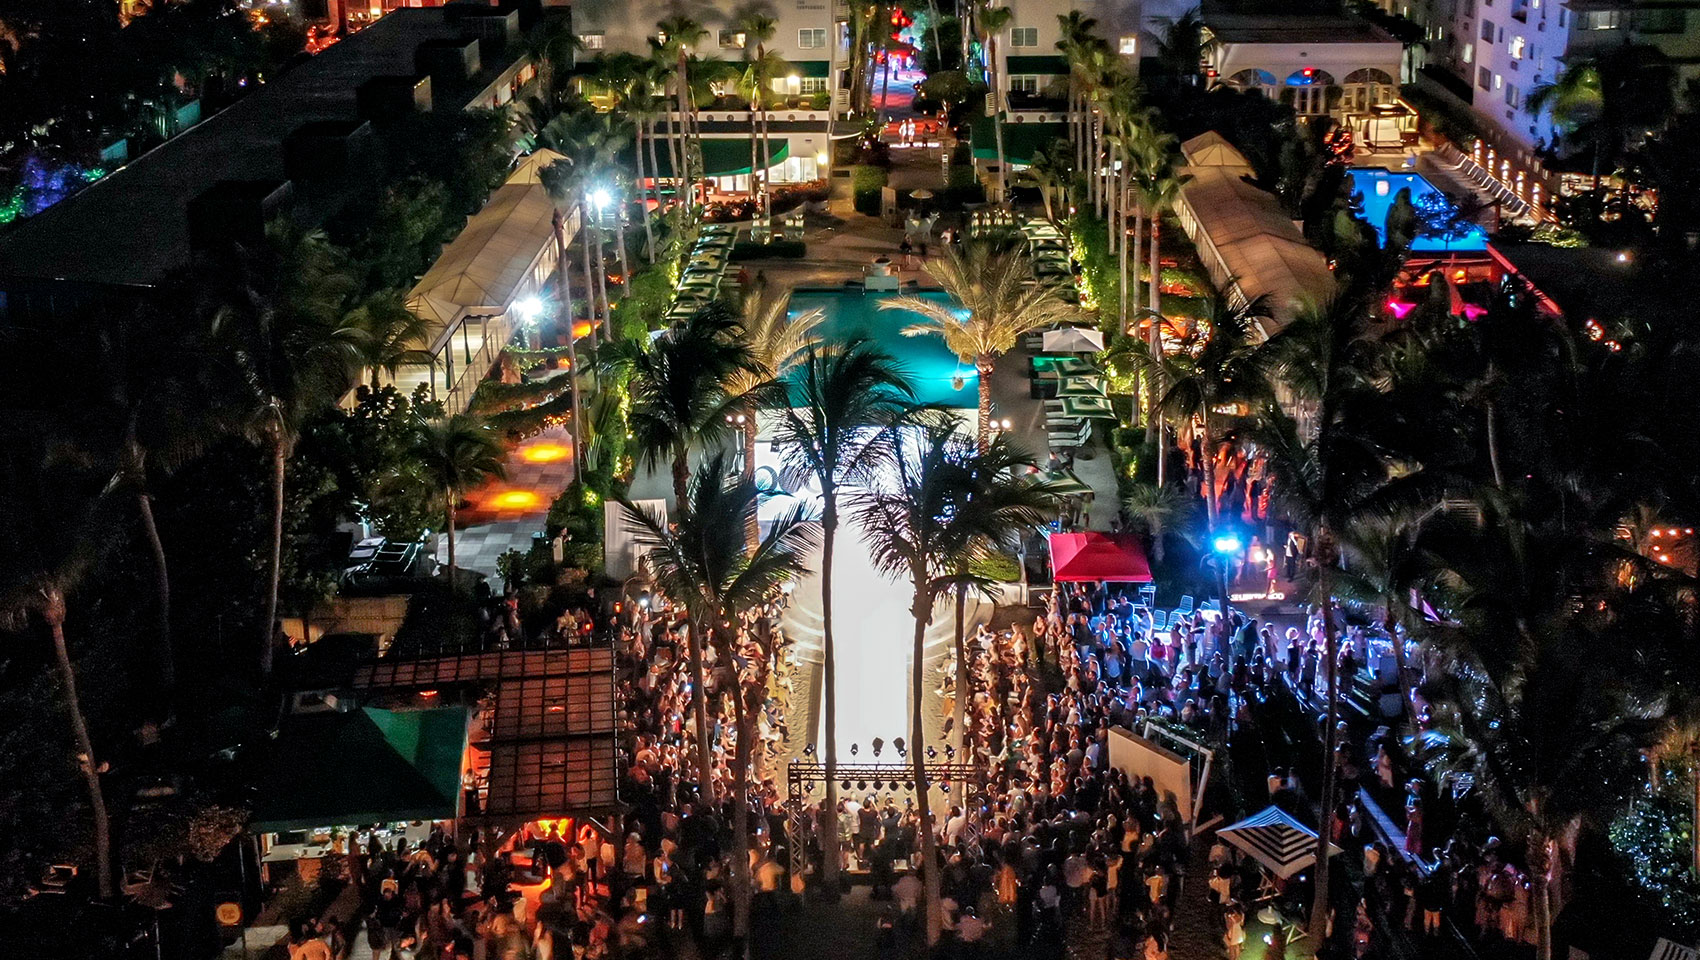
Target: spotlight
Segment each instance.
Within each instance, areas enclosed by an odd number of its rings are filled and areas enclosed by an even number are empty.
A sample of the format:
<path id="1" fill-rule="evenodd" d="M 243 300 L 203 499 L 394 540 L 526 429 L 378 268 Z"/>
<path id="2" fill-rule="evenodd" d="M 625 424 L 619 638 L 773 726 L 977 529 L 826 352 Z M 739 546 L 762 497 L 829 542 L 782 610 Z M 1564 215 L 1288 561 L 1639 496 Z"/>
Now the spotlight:
<path id="1" fill-rule="evenodd" d="M 876 757 L 880 756 L 884 743 L 884 741 L 880 738 L 876 737 L 872 742 L 873 755 Z"/>
<path id="2" fill-rule="evenodd" d="M 940 790 L 947 795 L 950 791 L 950 786 L 948 782 L 940 783 Z"/>
<path id="3" fill-rule="evenodd" d="M 842 790 L 849 791 L 852 787 L 852 782 L 846 778 L 841 784 Z"/>
<path id="4" fill-rule="evenodd" d="M 866 791 L 868 788 L 868 784 L 866 780 L 857 782 L 857 789 L 860 791 Z"/>
<path id="5" fill-rule="evenodd" d="M 928 759 L 935 759 L 937 755 L 936 748 L 930 745 L 926 749 L 926 755 Z"/>
<path id="6" fill-rule="evenodd" d="M 912 791 L 914 788 L 914 782 L 911 780 L 906 780 L 904 783 L 904 789 Z"/>
<path id="7" fill-rule="evenodd" d="M 893 739 L 893 744 L 900 754 L 904 753 L 906 749 L 906 744 L 903 737 L 897 737 Z"/>
<path id="8" fill-rule="evenodd" d="M 813 757 L 816 752 L 816 747 L 814 743 L 810 742 L 806 744 L 803 752 L 806 757 Z"/>
<path id="9" fill-rule="evenodd" d="M 850 753 L 854 756 L 858 754 L 859 748 L 857 743 L 853 743 L 850 748 Z"/>
<path id="10" fill-rule="evenodd" d="M 947 744 L 944 749 L 947 759 L 954 760 L 956 753 L 956 751 L 953 745 Z"/>
<path id="11" fill-rule="evenodd" d="M 1224 533 L 1216 536 L 1212 543 L 1212 547 L 1215 552 L 1222 555 L 1228 555 L 1238 552 L 1242 545 L 1238 536 L 1232 533 Z"/>

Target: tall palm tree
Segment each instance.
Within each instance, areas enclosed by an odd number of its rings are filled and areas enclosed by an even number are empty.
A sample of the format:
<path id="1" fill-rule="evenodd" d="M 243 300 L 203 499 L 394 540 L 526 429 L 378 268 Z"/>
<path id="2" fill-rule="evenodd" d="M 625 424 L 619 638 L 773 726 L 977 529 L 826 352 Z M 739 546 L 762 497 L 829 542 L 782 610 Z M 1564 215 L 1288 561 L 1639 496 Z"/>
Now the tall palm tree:
<path id="1" fill-rule="evenodd" d="M 1160 419 L 1197 424 L 1200 430 L 1208 534 L 1213 539 L 1221 521 L 1215 466 L 1222 425 L 1269 399 L 1269 385 L 1261 367 L 1263 359 L 1254 344 L 1254 323 L 1268 316 L 1267 298 L 1261 296 L 1238 308 L 1217 294 L 1206 299 L 1207 335 L 1200 331 L 1189 337 L 1172 355 L 1150 350 L 1150 345 L 1134 341 L 1129 345 L 1141 367 L 1154 379 L 1160 391 L 1154 412 Z M 1218 585 L 1224 612 L 1228 602 L 1225 564 L 1217 563 Z"/>
<path id="2" fill-rule="evenodd" d="M 455 591 L 457 570 L 455 547 L 457 507 L 460 497 L 489 480 L 505 477 L 505 450 L 501 440 L 480 418 L 468 413 L 459 413 L 450 417 L 424 424 L 419 431 L 411 453 L 426 484 L 442 494 L 446 514 L 448 584 Z"/>
<path id="3" fill-rule="evenodd" d="M 597 81 L 610 91 L 615 101 L 614 109 L 622 113 L 629 122 L 633 139 L 634 177 L 645 232 L 647 256 L 653 265 L 656 258 L 655 241 L 648 208 L 649 177 L 646 173 L 645 143 L 649 127 L 658 112 L 658 99 L 653 92 L 664 85 L 665 80 L 654 75 L 651 61 L 629 51 L 603 56 L 598 63 Z M 618 241 L 622 273 L 629 277 L 623 236 Z M 616 175 L 623 174 L 623 167 L 617 162 L 608 167 Z M 620 208 L 623 215 L 626 204 L 622 198 Z M 623 226 L 623 216 L 615 222 Z"/>
<path id="4" fill-rule="evenodd" d="M 683 606 L 690 618 L 688 634 L 693 662 L 699 741 L 706 730 L 706 691 L 701 685 L 701 644 L 704 638 L 713 644 L 720 663 L 735 664 L 744 613 L 775 598 L 783 586 L 806 574 L 805 557 L 815 545 L 816 533 L 802 506 L 776 519 L 754 552 L 742 550 L 743 531 L 760 498 L 754 482 L 732 473 L 723 452 L 716 452 L 701 466 L 673 524 L 651 510 L 624 501 L 624 511 L 635 532 L 634 541 L 646 550 L 654 582 L 666 596 Z M 735 674 L 729 692 L 734 709 L 735 756 L 732 762 L 734 834 L 732 860 L 735 934 L 748 956 L 751 885 L 749 856 L 750 768 L 758 733 L 756 725 L 767 686 L 762 672 L 770 658 L 764 655 L 750 667 L 759 674 L 747 688 Z M 711 802 L 712 768 L 706 749 L 698 753 L 700 786 L 705 802 Z"/>
<path id="5" fill-rule="evenodd" d="M 839 856 L 837 823 L 836 658 L 832 576 L 842 488 L 862 481 L 871 453 L 884 438 L 881 429 L 898 421 L 914 394 L 892 359 L 866 340 L 854 339 L 825 355 L 812 348 L 798 365 L 790 401 L 783 409 L 777 435 L 787 471 L 798 481 L 814 480 L 821 488 L 822 557 L 821 561 L 824 748 L 826 795 L 820 831 L 823 838 L 823 879 L 828 890 L 836 890 Z"/>
<path id="6" fill-rule="evenodd" d="M 1309 536 L 1312 547 L 1312 601 L 1319 607 L 1324 625 L 1327 695 L 1320 808 L 1325 818 L 1332 814 L 1337 789 L 1334 753 L 1338 738 L 1339 677 L 1339 640 L 1334 613 L 1334 588 L 1339 566 L 1339 532 L 1361 521 L 1389 479 L 1390 467 L 1381 450 L 1359 433 L 1358 411 L 1374 399 L 1377 387 L 1369 375 L 1372 347 L 1362 331 L 1368 294 L 1350 287 L 1323 306 L 1307 308 L 1259 350 L 1274 383 L 1281 383 L 1304 409 L 1307 424 L 1303 428 L 1276 403 L 1267 401 L 1250 432 L 1266 456 L 1276 498 L 1286 515 Z M 1325 930 L 1329 908 L 1330 878 L 1327 829 L 1319 830 L 1311 931 Z"/>
<path id="7" fill-rule="evenodd" d="M 914 430 L 893 433 L 877 478 L 854 498 L 877 570 L 907 578 L 913 590 L 912 614 L 915 620 L 911 670 L 910 734 L 916 793 L 921 813 L 921 855 L 925 884 L 927 944 L 936 944 L 941 926 L 940 887 L 923 724 L 925 634 L 939 596 L 960 580 L 960 571 L 1012 544 L 1022 531 L 1044 522 L 1053 500 L 1042 484 L 1016 476 L 1016 468 L 1030 463 L 1001 436 L 981 445 L 960 433 L 961 420 L 947 415 Z"/>
<path id="8" fill-rule="evenodd" d="M 1180 174 L 1177 169 L 1178 141 L 1173 135 L 1158 132 L 1148 122 L 1139 129 L 1134 146 L 1133 173 L 1140 214 L 1148 220 L 1150 232 L 1148 252 L 1149 261 L 1147 278 L 1150 327 L 1148 342 L 1154 354 L 1162 353 L 1161 274 L 1160 242 L 1162 217 L 1173 205 L 1185 184 L 1193 178 L 1190 174 Z M 1168 446 L 1161 424 L 1157 421 L 1158 461 L 1159 477 L 1165 476 Z"/>
<path id="9" fill-rule="evenodd" d="M 104 899 L 115 896 L 110 820 L 101 780 L 102 766 L 93 745 L 65 635 L 67 599 L 97 563 L 102 546 L 108 541 L 99 476 L 54 466 L 39 439 L 30 436 L 28 425 L 4 424 L 4 442 L 0 442 L 0 521 L 7 534 L 0 538 L 0 626 L 22 632 L 38 621 L 49 630 L 63 704 L 78 754 L 74 759 L 86 789 L 92 818 L 94 855 L 99 895 Z"/>
<path id="10" fill-rule="evenodd" d="M 662 37 L 660 49 L 674 62 L 675 90 L 680 121 L 674 132 L 680 148 L 680 164 L 674 171 L 682 183 L 694 183 L 696 175 L 687 145 L 689 130 L 695 118 L 695 108 L 689 63 L 692 52 L 708 37 L 708 30 L 700 23 L 687 16 L 677 15 L 662 20 L 656 25 Z"/>
<path id="11" fill-rule="evenodd" d="M 978 11 L 977 22 L 985 52 L 989 88 L 988 105 L 992 121 L 998 164 L 998 203 L 1007 202 L 1007 168 L 1002 125 L 1002 117 L 1005 107 L 1004 93 L 1001 88 L 997 54 L 998 38 L 1013 19 L 1013 10 L 1007 6 L 994 8 L 988 5 Z"/>
<path id="12" fill-rule="evenodd" d="M 737 419 L 743 445 L 742 477 L 753 483 L 759 431 L 758 412 L 770 399 L 783 406 L 786 385 L 782 382 L 820 341 L 816 330 L 824 320 L 824 312 L 818 308 L 795 313 L 790 310 L 790 289 L 772 286 L 759 278 L 745 293 L 736 336 L 748 353 L 749 365 L 732 370 L 724 384 L 728 397 L 741 402 Z M 759 531 L 753 521 L 747 535 L 747 548 L 753 550 L 759 545 Z"/>
<path id="13" fill-rule="evenodd" d="M 1069 66 L 1068 83 L 1069 114 L 1076 150 L 1076 169 L 1085 169 L 1086 121 L 1086 98 L 1085 91 L 1092 65 L 1087 53 L 1104 44 L 1094 32 L 1098 24 L 1097 19 L 1075 10 L 1057 16 L 1060 37 L 1055 46 L 1063 55 Z"/>
<path id="14" fill-rule="evenodd" d="M 758 173 L 761 179 L 764 215 L 771 218 L 771 192 L 767 179 L 767 158 L 771 156 L 767 120 L 767 108 L 773 80 L 786 74 L 790 67 L 783 57 L 768 51 L 766 45 L 775 35 L 779 23 L 776 19 L 756 10 L 748 10 L 737 20 L 739 28 L 745 33 L 746 51 L 753 47 L 754 55 L 745 65 L 743 83 L 749 98 L 751 113 L 752 160 L 750 178 L 751 192 L 754 196 Z M 756 146 L 758 121 L 760 148 Z"/>
<path id="15" fill-rule="evenodd" d="M 365 332 L 344 323 L 346 298 L 354 282 L 321 232 L 279 227 L 268 230 L 267 250 L 236 251 L 208 269 L 201 290 L 209 300 L 211 339 L 222 363 L 229 398 L 224 408 L 235 430 L 266 451 L 271 464 L 272 521 L 259 663 L 262 677 L 270 680 L 281 573 L 286 464 L 305 418 L 335 402 L 348 389 L 364 362 Z"/>
<path id="16" fill-rule="evenodd" d="M 978 404 L 977 433 L 981 444 L 988 447 L 991 439 L 991 377 L 997 358 L 1015 347 L 1024 334 L 1063 322 L 1077 314 L 1075 308 L 1064 301 L 1056 287 L 1036 280 L 1029 257 L 1017 247 L 986 240 L 970 240 L 959 246 L 946 246 L 944 254 L 926 263 L 927 272 L 955 301 L 955 306 L 917 297 L 894 297 L 879 302 L 881 310 L 908 310 L 922 318 L 902 331 L 905 336 L 938 335 L 963 363 L 973 364 L 978 372 Z"/>
<path id="17" fill-rule="evenodd" d="M 736 412 L 740 403 L 727 386 L 734 376 L 757 368 L 750 346 L 740 338 L 738 317 L 718 303 L 704 309 L 646 343 L 626 341 L 615 344 L 610 363 L 629 374 L 628 390 L 631 398 L 630 425 L 640 464 L 651 469 L 666 459 L 670 460 L 676 506 L 688 502 L 690 472 L 688 458 L 692 445 L 712 442 L 725 435 L 728 415 Z"/>

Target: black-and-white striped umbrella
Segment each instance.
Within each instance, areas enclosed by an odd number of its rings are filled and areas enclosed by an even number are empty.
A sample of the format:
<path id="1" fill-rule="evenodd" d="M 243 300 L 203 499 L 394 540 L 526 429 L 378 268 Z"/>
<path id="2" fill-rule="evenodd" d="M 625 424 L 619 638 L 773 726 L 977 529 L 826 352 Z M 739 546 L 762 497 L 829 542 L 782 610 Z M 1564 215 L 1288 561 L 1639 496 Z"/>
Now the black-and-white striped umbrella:
<path id="1" fill-rule="evenodd" d="M 1285 880 L 1315 863 L 1316 833 L 1277 807 L 1272 806 L 1238 823 L 1217 830 L 1223 840 L 1249 854 L 1277 877 Z M 1339 853 L 1340 849 L 1330 843 L 1329 857 Z"/>

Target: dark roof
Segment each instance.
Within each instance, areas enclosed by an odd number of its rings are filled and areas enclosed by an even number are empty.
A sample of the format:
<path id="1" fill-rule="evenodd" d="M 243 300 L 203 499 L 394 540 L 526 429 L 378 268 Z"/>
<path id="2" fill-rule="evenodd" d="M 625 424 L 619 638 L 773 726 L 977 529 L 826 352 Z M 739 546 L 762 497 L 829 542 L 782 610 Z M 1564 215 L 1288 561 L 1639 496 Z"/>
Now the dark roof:
<path id="1" fill-rule="evenodd" d="M 1034 122 L 1018 123 L 1005 120 L 1002 124 L 1004 155 L 1008 163 L 1029 165 L 1035 152 L 1040 149 L 1048 149 L 1059 139 L 1065 139 L 1069 136 L 1067 124 L 1054 122 Z M 977 116 L 971 121 L 970 136 L 974 156 L 979 159 L 996 161 L 996 132 L 989 117 Z"/>
<path id="2" fill-rule="evenodd" d="M 415 50 L 425 42 L 461 37 L 463 27 L 449 20 L 442 9 L 400 9 L 285 72 L 226 109 L 128 163 L 104 179 L 0 235 L 0 276 L 18 279 L 123 286 L 150 286 L 191 260 L 187 211 L 191 200 L 221 181 L 281 181 L 286 179 L 283 139 L 302 126 L 357 119 L 357 88 L 373 78 L 416 74 Z M 487 62 L 476 77 L 454 85 L 433 83 L 433 109 L 461 109 L 522 55 L 518 44 L 509 43 L 503 53 Z M 349 178 L 330 178 L 330 182 L 296 183 L 292 202 L 309 223 L 329 215 L 358 183 Z"/>
<path id="3" fill-rule="evenodd" d="M 1207 8 L 1203 19 L 1218 42 L 1234 44 L 1283 43 L 1399 43 L 1396 39 L 1379 27 L 1358 18 L 1342 15 L 1318 14 L 1269 14 L 1217 11 Z"/>
<path id="4" fill-rule="evenodd" d="M 408 820 L 451 819 L 458 815 L 461 759 L 466 737 L 467 710 L 461 706 L 428 710 L 394 711 L 371 708 L 290 716 L 281 724 L 259 785 L 252 827 L 263 832 Z"/>
<path id="5" fill-rule="evenodd" d="M 1069 74 L 1069 66 L 1065 58 L 1059 55 L 1010 55 L 1006 61 L 1006 72 L 1010 75 L 1055 75 L 1060 76 Z"/>
<path id="6" fill-rule="evenodd" d="M 538 818 L 599 811 L 611 808 L 618 803 L 615 738 L 612 734 L 557 741 L 496 744 L 492 747 L 488 786 L 483 812 L 486 816 Z"/>

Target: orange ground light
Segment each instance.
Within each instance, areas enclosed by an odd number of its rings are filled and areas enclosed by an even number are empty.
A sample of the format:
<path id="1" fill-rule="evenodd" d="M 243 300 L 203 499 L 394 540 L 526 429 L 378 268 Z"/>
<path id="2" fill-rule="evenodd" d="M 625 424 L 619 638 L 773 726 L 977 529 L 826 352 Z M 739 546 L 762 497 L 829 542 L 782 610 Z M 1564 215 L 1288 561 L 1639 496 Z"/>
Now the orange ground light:
<path id="1" fill-rule="evenodd" d="M 517 451 L 520 457 L 524 460 L 531 463 L 552 463 L 566 459 L 570 454 L 570 449 L 565 445 L 548 442 L 540 442 L 523 446 Z"/>
<path id="2" fill-rule="evenodd" d="M 519 489 L 500 492 L 489 499 L 485 504 L 489 509 L 504 510 L 524 510 L 533 509 L 541 505 L 542 499 L 536 492 Z"/>

